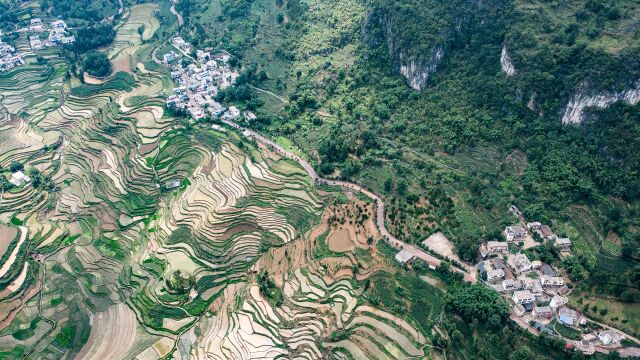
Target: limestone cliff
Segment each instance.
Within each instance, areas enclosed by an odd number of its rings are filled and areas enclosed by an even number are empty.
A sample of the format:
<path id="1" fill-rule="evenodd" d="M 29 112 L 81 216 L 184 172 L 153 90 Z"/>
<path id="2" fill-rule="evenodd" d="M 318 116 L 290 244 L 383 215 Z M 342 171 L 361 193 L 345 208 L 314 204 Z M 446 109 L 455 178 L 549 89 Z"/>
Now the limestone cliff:
<path id="1" fill-rule="evenodd" d="M 577 92 L 572 98 L 566 106 L 562 120 L 563 124 L 580 124 L 584 119 L 584 110 L 591 107 L 604 109 L 617 102 L 624 102 L 630 105 L 634 105 L 640 102 L 640 82 L 633 88 L 617 92 L 609 91 L 596 93 L 588 91 L 588 84 L 582 83 Z"/>

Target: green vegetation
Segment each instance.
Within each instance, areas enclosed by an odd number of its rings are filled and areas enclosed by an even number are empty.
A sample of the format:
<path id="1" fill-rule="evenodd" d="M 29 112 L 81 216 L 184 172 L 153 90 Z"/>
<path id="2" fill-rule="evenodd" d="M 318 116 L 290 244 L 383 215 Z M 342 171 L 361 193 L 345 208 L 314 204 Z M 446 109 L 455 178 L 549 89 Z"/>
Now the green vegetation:
<path id="1" fill-rule="evenodd" d="M 100 92 L 112 90 L 127 91 L 131 90 L 134 85 L 135 87 L 135 80 L 131 74 L 124 72 L 117 72 L 114 76 L 107 81 L 99 85 L 89 84 L 84 84 L 80 86 L 72 88 L 71 93 L 77 96 L 89 97 Z"/>
<path id="2" fill-rule="evenodd" d="M 93 76 L 100 77 L 106 77 L 112 73 L 112 67 L 111 63 L 106 55 L 102 53 L 98 52 L 93 52 L 88 54 L 85 58 L 83 62 L 83 67 L 86 72 Z"/>

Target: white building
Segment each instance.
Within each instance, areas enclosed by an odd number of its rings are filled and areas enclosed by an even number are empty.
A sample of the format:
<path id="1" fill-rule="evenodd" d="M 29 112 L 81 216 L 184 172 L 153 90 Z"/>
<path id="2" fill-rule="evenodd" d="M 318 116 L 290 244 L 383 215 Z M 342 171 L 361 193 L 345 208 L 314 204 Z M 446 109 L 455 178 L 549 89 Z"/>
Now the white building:
<path id="1" fill-rule="evenodd" d="M 506 242 L 493 241 L 489 241 L 481 245 L 480 250 L 480 255 L 484 258 L 492 254 L 508 254 L 508 243 Z"/>
<path id="2" fill-rule="evenodd" d="M 556 276 L 557 277 L 542 275 L 540 278 L 541 285 L 544 287 L 559 287 L 564 285 L 564 278 Z"/>
<path id="3" fill-rule="evenodd" d="M 40 18 L 35 18 L 30 20 L 30 28 L 28 28 L 32 31 L 41 31 L 43 30 L 43 26 L 42 21 Z"/>
<path id="4" fill-rule="evenodd" d="M 598 340 L 602 341 L 602 344 L 606 346 L 609 345 L 619 342 L 622 338 L 619 333 L 614 330 L 603 330 L 605 331 L 601 331 L 598 335 Z"/>
<path id="5" fill-rule="evenodd" d="M 523 289 L 523 282 L 519 280 L 507 279 L 502 281 L 502 292 L 509 292 Z"/>
<path id="6" fill-rule="evenodd" d="M 30 177 L 26 176 L 22 171 L 18 171 L 14 173 L 13 173 L 10 180 L 11 183 L 16 186 L 19 186 L 25 183 L 27 183 L 31 181 Z"/>
<path id="7" fill-rule="evenodd" d="M 557 240 L 556 238 L 554 245 L 562 251 L 570 251 L 571 249 L 571 242 L 569 238 L 558 238 Z"/>
<path id="8" fill-rule="evenodd" d="M 62 20 L 58 20 L 51 23 L 51 25 L 52 29 L 56 30 L 60 30 L 64 31 L 68 28 L 67 27 L 66 23 Z"/>
<path id="9" fill-rule="evenodd" d="M 503 270 L 501 269 L 498 269 L 494 270 L 490 270 L 486 272 L 487 276 L 487 281 L 492 282 L 504 278 L 505 274 Z"/>
<path id="10" fill-rule="evenodd" d="M 516 274 L 524 273 L 532 269 L 532 264 L 528 258 L 524 254 L 520 253 L 518 254 L 509 256 L 507 262 L 512 269 L 513 269 Z"/>
<path id="11" fill-rule="evenodd" d="M 548 305 L 552 308 L 556 309 L 561 307 L 568 303 L 568 298 L 565 296 L 564 296 L 557 295 L 552 298 L 550 304 Z"/>
<path id="12" fill-rule="evenodd" d="M 406 250 L 402 250 L 396 254 L 395 257 L 396 261 L 397 261 L 402 265 L 408 264 L 412 263 L 415 259 L 415 255 L 410 252 Z"/>
<path id="13" fill-rule="evenodd" d="M 530 291 L 526 290 L 520 290 L 522 291 L 517 291 L 512 295 L 512 299 L 515 304 L 527 304 L 535 302 L 535 297 Z"/>
<path id="14" fill-rule="evenodd" d="M 524 240 L 527 234 L 527 232 L 522 226 L 516 225 L 512 225 L 514 226 L 509 226 L 505 228 L 504 233 L 506 238 L 508 242 L 520 241 Z"/>
<path id="15" fill-rule="evenodd" d="M 40 36 L 35 35 L 29 37 L 30 46 L 33 50 L 37 50 L 42 48 L 43 46 L 43 44 L 39 37 Z"/>

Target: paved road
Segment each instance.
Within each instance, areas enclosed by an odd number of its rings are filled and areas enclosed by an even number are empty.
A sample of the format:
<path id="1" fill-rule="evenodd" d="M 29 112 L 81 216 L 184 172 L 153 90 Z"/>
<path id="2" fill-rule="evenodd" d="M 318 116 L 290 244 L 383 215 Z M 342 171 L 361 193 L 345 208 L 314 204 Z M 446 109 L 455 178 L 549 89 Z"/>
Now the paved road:
<path id="1" fill-rule="evenodd" d="M 170 8 L 170 12 L 176 16 L 178 21 L 178 25 L 181 26 L 185 23 L 184 22 L 182 15 L 175 10 L 175 4 L 173 4 Z"/>
<path id="2" fill-rule="evenodd" d="M 321 178 L 307 161 L 288 151 L 276 143 L 259 134 L 252 130 L 243 128 L 232 121 L 223 120 L 224 123 L 241 131 L 244 136 L 262 143 L 273 149 L 281 155 L 293 160 L 300 164 L 312 179 L 317 183 L 332 186 L 339 186 L 362 193 L 363 194 L 376 202 L 376 223 L 383 238 L 387 243 L 396 249 L 401 250 L 406 250 L 418 258 L 435 267 L 439 265 L 442 261 L 426 252 L 418 247 L 404 242 L 398 239 L 389 232 L 385 225 L 385 204 L 379 196 L 359 185 L 353 183 L 342 181 Z M 458 272 L 463 273 L 464 280 L 473 283 L 478 280 L 472 275 L 467 273 L 462 270 L 452 266 L 451 269 Z"/>

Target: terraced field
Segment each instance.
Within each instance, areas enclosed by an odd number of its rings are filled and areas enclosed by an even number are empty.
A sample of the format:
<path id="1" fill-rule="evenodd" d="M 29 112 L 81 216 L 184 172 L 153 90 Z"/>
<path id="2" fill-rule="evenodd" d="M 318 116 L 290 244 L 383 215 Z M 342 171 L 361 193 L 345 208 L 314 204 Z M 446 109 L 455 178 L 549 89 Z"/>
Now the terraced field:
<path id="1" fill-rule="evenodd" d="M 79 85 L 79 80 L 65 75 L 70 66 L 53 51 L 45 54 L 48 62 L 39 66 L 31 55 L 27 64 L 0 76 L 0 176 L 11 177 L 10 169 L 19 163 L 32 178 L 30 183 L 2 191 L 0 203 L 0 358 L 158 359 L 167 357 L 213 359 L 322 358 L 331 353 L 338 359 L 381 358 L 412 358 L 424 356 L 428 339 L 403 317 L 373 307 L 364 296 L 363 281 L 381 269 L 393 270 L 367 241 L 367 237 L 377 236 L 372 207 L 353 196 L 318 189 L 303 167 L 230 129 L 215 132 L 209 125 L 172 117 L 165 111 L 164 100 L 172 85 L 165 70 L 147 62 L 154 45 L 154 32 L 161 26 L 154 15 L 158 6 L 147 3 L 130 8 L 118 26 L 116 40 L 108 51 L 117 73 L 100 83 Z M 341 205 L 351 209 L 367 207 L 366 223 L 331 225 L 329 220 Z"/>

